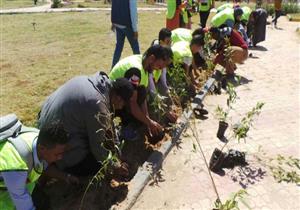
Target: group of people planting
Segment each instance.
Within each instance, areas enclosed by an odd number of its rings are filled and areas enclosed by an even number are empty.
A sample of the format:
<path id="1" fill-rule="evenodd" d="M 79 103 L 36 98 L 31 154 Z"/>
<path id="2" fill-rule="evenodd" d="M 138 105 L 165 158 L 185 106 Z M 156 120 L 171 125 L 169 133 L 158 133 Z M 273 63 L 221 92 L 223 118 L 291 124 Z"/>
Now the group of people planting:
<path id="1" fill-rule="evenodd" d="M 114 58 L 112 69 L 107 74 L 100 71 L 91 76 L 78 76 L 65 83 L 49 96 L 44 102 L 38 115 L 37 123 L 39 130 L 26 129 L 16 118 L 8 117 L 1 121 L 1 133 L 6 132 L 4 136 L 0 134 L 0 209 L 36 209 L 30 195 L 33 188 L 33 184 L 44 171 L 44 177 L 50 177 L 64 180 L 68 183 L 79 183 L 79 176 L 93 175 L 101 168 L 101 164 L 107 157 L 110 152 L 115 152 L 121 161 L 110 165 L 112 170 L 124 176 L 128 175 L 128 165 L 122 163 L 122 151 L 118 150 L 118 145 L 122 142 L 142 141 L 144 133 L 150 137 L 163 136 L 164 128 L 169 123 L 176 123 L 178 116 L 175 106 L 182 105 L 187 101 L 181 100 L 185 95 L 187 99 L 194 96 L 199 88 L 201 72 L 206 71 L 212 72 L 218 64 L 224 68 L 226 77 L 232 77 L 237 68 L 236 63 L 242 64 L 248 57 L 248 47 L 254 46 L 265 39 L 266 13 L 263 9 L 257 9 L 253 11 L 249 8 L 236 5 L 226 4 L 217 9 L 216 15 L 212 18 L 210 23 L 211 27 L 205 27 L 209 11 L 214 4 L 211 0 L 200 2 L 199 12 L 206 13 L 201 15 L 201 27 L 191 31 L 188 20 L 183 17 L 185 29 L 181 27 L 181 14 L 188 2 L 175 1 L 167 1 L 168 7 L 166 28 L 162 28 L 159 32 L 158 37 L 143 54 L 135 54 L 118 61 L 119 55 Z M 158 106 L 150 106 L 158 95 L 163 96 L 161 101 L 163 109 L 162 118 L 155 116 Z M 125 20 L 116 18 L 114 22 L 121 31 L 123 22 L 118 24 L 118 20 Z M 121 122 L 118 126 L 113 122 L 116 117 L 120 118 Z M 139 52 L 138 44 L 134 49 L 135 53 Z M 116 127 L 120 127 L 119 132 L 115 132 Z M 179 99 L 180 103 L 176 103 L 174 99 Z M 21 143 L 15 142 L 16 137 Z"/>

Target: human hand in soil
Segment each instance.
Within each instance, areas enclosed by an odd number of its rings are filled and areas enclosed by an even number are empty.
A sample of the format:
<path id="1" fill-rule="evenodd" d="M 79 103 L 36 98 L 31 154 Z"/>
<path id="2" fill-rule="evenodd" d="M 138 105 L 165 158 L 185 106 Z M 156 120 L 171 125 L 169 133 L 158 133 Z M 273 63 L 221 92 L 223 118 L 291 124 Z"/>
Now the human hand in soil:
<path id="1" fill-rule="evenodd" d="M 118 164 L 117 164 L 113 166 L 113 174 L 118 176 L 127 177 L 129 176 L 129 167 L 127 163 L 123 162 Z"/>
<path id="2" fill-rule="evenodd" d="M 178 115 L 173 111 L 169 111 L 171 112 L 166 113 L 166 116 L 168 120 L 172 123 L 175 123 L 177 121 L 178 117 Z"/>
<path id="3" fill-rule="evenodd" d="M 158 123 L 152 120 L 151 119 L 148 127 L 149 128 L 149 132 L 150 136 L 154 135 L 155 136 L 159 134 L 159 133 L 163 131 L 163 127 Z"/>
<path id="4" fill-rule="evenodd" d="M 66 174 L 65 179 L 65 181 L 69 184 L 76 184 L 76 185 L 80 183 L 80 181 L 78 177 L 70 174 Z"/>

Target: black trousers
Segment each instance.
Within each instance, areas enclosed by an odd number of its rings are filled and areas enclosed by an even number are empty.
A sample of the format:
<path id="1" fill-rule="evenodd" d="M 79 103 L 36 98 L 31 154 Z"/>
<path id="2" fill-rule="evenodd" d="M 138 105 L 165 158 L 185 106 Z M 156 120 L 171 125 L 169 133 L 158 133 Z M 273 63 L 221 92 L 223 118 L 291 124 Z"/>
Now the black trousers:
<path id="1" fill-rule="evenodd" d="M 275 27 L 277 25 L 277 21 L 278 19 L 281 15 L 281 10 L 275 10 L 275 15 L 273 20 L 271 21 L 274 22 Z"/>
<path id="2" fill-rule="evenodd" d="M 200 23 L 200 24 L 202 28 L 206 27 L 206 23 L 210 13 L 210 10 L 206 11 L 199 11 Z"/>

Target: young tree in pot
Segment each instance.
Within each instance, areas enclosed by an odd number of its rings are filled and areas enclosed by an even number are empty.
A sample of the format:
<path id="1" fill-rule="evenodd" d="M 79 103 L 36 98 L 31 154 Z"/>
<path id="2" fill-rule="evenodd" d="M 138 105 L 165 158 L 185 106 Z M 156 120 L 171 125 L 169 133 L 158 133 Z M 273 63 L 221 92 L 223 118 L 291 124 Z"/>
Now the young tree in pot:
<path id="1" fill-rule="evenodd" d="M 227 103 L 227 107 L 225 109 L 219 106 L 217 107 L 216 111 L 216 115 L 219 120 L 219 127 L 217 132 L 217 136 L 219 139 L 223 139 L 224 137 L 225 132 L 229 125 L 227 121 L 229 112 L 233 109 L 233 105 L 236 101 L 237 95 L 233 84 L 231 83 L 227 83 L 227 86 L 226 91 L 228 95 Z"/>
<path id="2" fill-rule="evenodd" d="M 238 152 L 240 151 L 230 149 L 228 153 L 223 152 L 224 149 L 231 140 L 238 139 L 238 143 L 242 138 L 245 142 L 247 135 L 250 129 L 253 125 L 254 117 L 259 115 L 263 106 L 264 106 L 264 103 L 260 102 L 258 102 L 255 107 L 254 107 L 248 112 L 245 115 L 240 121 L 232 126 L 232 130 L 231 134 L 228 138 L 228 140 L 221 149 L 215 148 L 210 160 L 209 167 L 211 171 L 216 172 L 220 171 L 223 168 L 232 168 L 237 165 L 245 165 L 247 164 L 245 158 L 245 152 Z"/>

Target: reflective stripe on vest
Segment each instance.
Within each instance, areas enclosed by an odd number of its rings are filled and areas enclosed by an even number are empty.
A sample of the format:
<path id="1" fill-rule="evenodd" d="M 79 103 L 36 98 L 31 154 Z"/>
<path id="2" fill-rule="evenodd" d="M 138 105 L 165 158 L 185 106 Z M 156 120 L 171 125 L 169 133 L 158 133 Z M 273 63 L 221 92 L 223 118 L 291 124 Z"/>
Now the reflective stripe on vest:
<path id="1" fill-rule="evenodd" d="M 166 15 L 168 19 L 172 19 L 174 17 L 176 10 L 176 0 L 167 0 L 167 10 Z"/>
<path id="2" fill-rule="evenodd" d="M 192 34 L 191 30 L 183 28 L 178 28 L 173 30 L 172 29 L 171 41 L 172 39 L 172 44 L 173 44 L 179 41 L 185 41 L 190 42 L 192 39 Z"/>
<path id="3" fill-rule="evenodd" d="M 149 77 L 148 72 L 145 71 L 142 64 L 142 55 L 132 55 L 121 60 L 115 65 L 109 74 L 109 78 L 112 80 L 115 80 L 119 78 L 124 78 L 126 71 L 131 68 L 136 68 L 140 70 L 141 74 L 141 80 L 139 84 L 139 85 L 143 85 L 146 87 L 148 87 L 148 83 Z"/>
<path id="4" fill-rule="evenodd" d="M 173 63 L 176 64 L 183 63 L 184 56 L 185 57 L 187 57 L 192 58 L 192 54 L 190 48 L 190 43 L 185 41 L 179 41 L 181 42 L 177 42 L 171 47 L 173 52 Z"/>
<path id="5" fill-rule="evenodd" d="M 218 27 L 222 25 L 228 20 L 233 20 L 234 22 L 234 10 L 231 8 L 227 8 L 222 11 L 218 13 L 213 17 L 211 21 L 211 25 L 215 27 Z"/>
<path id="6" fill-rule="evenodd" d="M 14 145 L 8 140 L 7 141 L 1 142 L 0 145 L 0 172 L 5 171 L 28 171 L 29 167 L 32 170 L 29 172 L 28 179 L 29 182 L 34 182 L 39 178 L 40 174 L 37 173 L 33 168 L 33 166 L 28 166 L 28 165 L 24 157 L 22 157 Z M 25 151 L 28 155 L 33 155 L 32 148 L 34 139 L 36 139 L 39 133 L 35 132 L 27 132 L 22 134 L 21 134 L 16 138 L 15 139 L 19 141 L 23 141 L 26 143 L 27 147 L 27 151 Z M 4 183 L 2 180 L 0 183 L 0 187 L 4 187 Z M 22 153 L 24 153 L 24 151 L 23 150 Z"/>
<path id="7" fill-rule="evenodd" d="M 199 7 L 199 11 L 208 11 L 210 8 L 212 4 L 212 0 L 200 0 Z"/>

